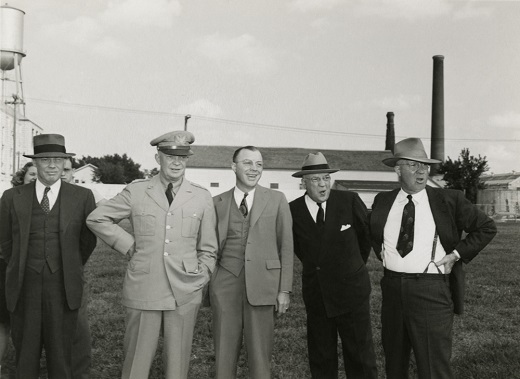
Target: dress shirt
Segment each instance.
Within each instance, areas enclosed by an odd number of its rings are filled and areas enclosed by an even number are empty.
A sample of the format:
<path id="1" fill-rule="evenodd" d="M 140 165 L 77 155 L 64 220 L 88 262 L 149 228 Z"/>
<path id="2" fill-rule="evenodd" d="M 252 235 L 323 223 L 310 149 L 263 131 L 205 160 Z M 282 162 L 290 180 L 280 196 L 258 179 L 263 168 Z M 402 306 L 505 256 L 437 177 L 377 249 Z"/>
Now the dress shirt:
<path id="1" fill-rule="evenodd" d="M 436 228 L 426 190 L 423 190 L 412 196 L 415 207 L 414 240 L 413 248 L 411 252 L 403 258 L 397 251 L 396 247 L 400 229 L 403 210 L 408 201 L 407 196 L 409 195 L 401 189 L 396 198 L 390 210 L 387 221 L 384 228 L 384 236 L 382 257 L 384 266 L 388 269 L 396 272 L 415 273 L 423 273 L 426 267 L 428 267 L 428 273 L 439 273 L 433 263 L 427 266 L 431 260 L 432 250 L 435 232 Z M 440 261 L 446 254 L 446 253 L 438 236 L 434 261 Z M 438 268 L 444 273 L 444 265 Z"/>
<path id="2" fill-rule="evenodd" d="M 61 186 L 61 179 L 60 179 L 50 186 L 50 190 L 48 191 L 47 196 L 49 200 L 49 210 L 53 210 L 52 209 L 58 197 Z M 43 198 L 45 189 L 47 186 L 42 183 L 37 178 L 36 183 L 36 193 L 37 199 L 40 204 Z"/>
<path id="3" fill-rule="evenodd" d="M 313 200 L 306 194 L 305 197 L 305 202 L 310 213 L 314 221 L 315 222 L 316 222 L 317 214 L 319 208 L 316 202 Z M 322 202 L 322 207 L 324 214 L 324 221 L 326 218 L 326 202 Z"/>
<path id="4" fill-rule="evenodd" d="M 254 188 L 254 189 L 248 192 L 247 191 L 248 195 L 245 200 L 246 200 L 247 210 L 248 208 L 248 215 L 251 211 L 254 199 L 254 194 L 256 190 L 256 188 Z M 238 208 L 239 208 L 245 193 L 236 187 L 235 186 L 234 193 L 234 198 Z"/>

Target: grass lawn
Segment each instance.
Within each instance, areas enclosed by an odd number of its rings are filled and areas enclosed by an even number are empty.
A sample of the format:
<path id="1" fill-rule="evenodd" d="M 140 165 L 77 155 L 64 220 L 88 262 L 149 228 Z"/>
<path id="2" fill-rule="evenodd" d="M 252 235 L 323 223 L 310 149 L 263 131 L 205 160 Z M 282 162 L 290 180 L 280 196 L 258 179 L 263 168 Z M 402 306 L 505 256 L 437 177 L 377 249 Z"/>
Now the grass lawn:
<path id="1" fill-rule="evenodd" d="M 499 232 L 493 241 L 473 262 L 466 266 L 467 276 L 465 315 L 455 317 L 453 356 L 453 366 L 456 379 L 520 379 L 520 274 L 520 223 L 498 223 Z M 126 259 L 100 242 L 87 265 L 87 275 L 90 286 L 90 296 L 88 308 L 93 342 L 93 363 L 91 378 L 119 378 L 121 373 L 124 327 L 124 309 L 119 302 L 126 263 Z M 292 304 L 289 313 L 276 319 L 275 346 L 272 363 L 272 378 L 296 378 L 301 379 L 310 377 L 307 361 L 305 315 L 301 294 L 301 266 L 296 258 L 294 292 L 291 298 Z M 214 370 L 214 354 L 211 330 L 211 311 L 203 307 L 199 313 L 194 339 L 189 378 L 213 378 Z M 372 302 L 372 312 L 373 330 L 380 378 L 384 378 L 383 371 L 384 360 L 380 340 L 380 313 L 381 293 L 379 283 L 382 273 L 380 262 L 372 254 L 368 264 L 373 285 Z M 12 377 L 14 356 L 11 346 L 2 366 L 2 378 Z M 161 346 L 159 346 L 149 378 L 163 378 L 161 359 Z M 248 378 L 247 360 L 244 351 L 239 359 L 238 378 Z M 342 371 L 339 378 L 346 378 Z M 42 379 L 46 378 L 43 368 Z M 12 374 L 7 376 L 6 370 Z"/>

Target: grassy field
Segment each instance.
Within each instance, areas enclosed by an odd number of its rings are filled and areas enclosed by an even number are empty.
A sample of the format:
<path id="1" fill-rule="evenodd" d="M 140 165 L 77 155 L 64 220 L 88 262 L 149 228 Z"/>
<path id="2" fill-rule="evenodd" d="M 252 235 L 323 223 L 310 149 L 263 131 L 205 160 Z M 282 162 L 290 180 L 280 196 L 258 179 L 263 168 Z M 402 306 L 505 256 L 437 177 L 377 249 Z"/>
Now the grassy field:
<path id="1" fill-rule="evenodd" d="M 520 274 L 520 224 L 498 224 L 499 233 L 489 246 L 467 267 L 466 314 L 455 317 L 453 364 L 456 379 L 520 379 Z M 124 328 L 124 309 L 120 303 L 120 295 L 127 260 L 100 242 L 88 264 L 87 275 L 90 285 L 89 315 L 93 340 L 93 363 L 91 379 L 118 378 L 121 371 Z M 291 308 L 288 314 L 276 319 L 275 348 L 272 363 L 273 378 L 310 378 L 308 370 L 305 330 L 306 317 L 301 296 L 300 262 L 295 265 L 295 280 Z M 195 333 L 189 378 L 197 379 L 214 377 L 214 355 L 211 330 L 211 311 L 204 307 L 200 312 Z M 368 265 L 373 283 L 372 304 L 373 331 L 380 375 L 383 379 L 383 358 L 380 340 L 380 311 L 381 295 L 379 283 L 382 273 L 380 264 L 372 255 Z M 13 352 L 11 347 L 2 369 L 2 379 L 13 375 Z M 162 378 L 160 345 L 149 378 Z M 244 351 L 240 358 L 238 370 L 240 379 L 249 377 L 246 358 Z M 44 367 L 41 379 L 46 378 Z M 346 378 L 342 372 L 339 378 Z"/>

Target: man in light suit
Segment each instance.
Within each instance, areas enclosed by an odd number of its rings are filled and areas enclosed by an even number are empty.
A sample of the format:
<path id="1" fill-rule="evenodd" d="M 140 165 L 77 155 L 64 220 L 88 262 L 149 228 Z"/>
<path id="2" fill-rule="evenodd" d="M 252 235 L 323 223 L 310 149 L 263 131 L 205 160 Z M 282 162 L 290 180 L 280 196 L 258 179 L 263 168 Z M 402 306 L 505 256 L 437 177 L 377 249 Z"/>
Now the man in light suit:
<path id="1" fill-rule="evenodd" d="M 190 146 L 194 141 L 194 136 L 188 131 L 174 131 L 151 140 L 151 146 L 157 146 L 156 160 L 160 167 L 160 173 L 151 179 L 130 184 L 119 194 L 96 209 L 87 219 L 88 226 L 111 247 L 130 258 L 123 286 L 123 303 L 127 308 L 122 378 L 144 379 L 148 377 L 161 331 L 164 339 L 163 354 L 166 378 L 171 379 L 187 378 L 191 352 L 193 332 L 197 315 L 202 299 L 202 289 L 208 281 L 215 265 L 217 249 L 217 241 L 215 229 L 216 219 L 211 196 L 206 189 L 185 179 L 185 170 L 188 158 L 192 153 Z M 128 217 L 133 227 L 134 235 L 123 230 L 117 223 Z"/>
<path id="2" fill-rule="evenodd" d="M 378 194 L 375 198 L 370 219 L 370 231 L 374 250 L 384 267 L 384 275 L 381 281 L 382 293 L 382 340 L 386 361 L 386 374 L 389 379 L 408 379 L 410 354 L 413 349 L 419 379 L 454 378 L 450 364 L 452 344 L 453 313 L 462 314 L 464 283 L 464 274 L 461 263 L 468 263 L 495 237 L 496 229 L 494 222 L 466 199 L 461 191 L 426 187 L 430 165 L 441 161 L 428 158 L 421 140 L 417 138 L 407 138 L 395 144 L 393 156 L 382 161 L 387 165 L 394 168 L 402 188 Z M 462 232 L 468 233 L 463 239 Z"/>
<path id="3" fill-rule="evenodd" d="M 2 259 L 7 262 L 6 283 L 7 306 L 11 314 L 12 337 L 16 352 L 17 378 L 24 379 L 38 378 L 42 347 L 45 348 L 49 378 L 69 379 L 73 377 L 71 366 L 71 350 L 77 322 L 78 309 L 82 303 L 83 279 L 83 268 L 96 245 L 96 238 L 87 227 L 85 221 L 87 216 L 95 207 L 94 198 L 90 190 L 62 182 L 60 178 L 64 167 L 64 160 L 73 155 L 66 152 L 63 136 L 55 134 L 42 134 L 34 137 L 34 155 L 24 155 L 32 159 L 37 168 L 37 180 L 29 184 L 12 188 L 3 193 L 0 209 L 0 242 Z"/>
<path id="4" fill-rule="evenodd" d="M 366 264 L 371 249 L 369 236 L 366 207 L 356 192 L 331 190 L 331 174 L 339 170 L 330 168 L 322 153 L 310 153 L 305 159 L 301 170 L 291 176 L 300 178 L 305 194 L 290 203 L 293 222 L 294 251 L 303 264 L 302 279 L 302 292 L 307 314 L 307 339 L 310 369 L 313 378 L 328 378 L 333 379 L 338 377 L 338 355 L 337 350 L 338 334 L 342 342 L 344 365 L 347 378 L 377 379 L 376 357 L 373 346 L 369 303 L 371 289 L 370 280 Z"/>
<path id="5" fill-rule="evenodd" d="M 270 362 L 274 338 L 274 311 L 284 315 L 289 306 L 293 275 L 293 257 L 292 222 L 289 207 L 284 195 L 280 192 L 265 188 L 257 184 L 263 172 L 263 160 L 260 151 L 251 145 L 235 150 L 231 167 L 236 177 L 236 186 L 230 190 L 214 197 L 214 201 L 218 222 L 218 235 L 219 243 L 218 266 L 212 277 L 209 290 L 213 316 L 213 328 L 216 356 L 216 379 L 230 379 L 236 377 L 237 363 L 244 336 L 247 352 L 250 377 L 254 379 L 270 378 Z"/>

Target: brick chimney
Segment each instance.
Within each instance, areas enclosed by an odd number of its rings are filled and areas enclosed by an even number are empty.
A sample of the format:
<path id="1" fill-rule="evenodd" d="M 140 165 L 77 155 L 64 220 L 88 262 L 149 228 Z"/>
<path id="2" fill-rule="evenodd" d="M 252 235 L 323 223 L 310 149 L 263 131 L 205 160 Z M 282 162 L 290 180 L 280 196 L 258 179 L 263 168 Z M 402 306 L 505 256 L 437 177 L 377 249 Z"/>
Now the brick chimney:
<path id="1" fill-rule="evenodd" d="M 386 139 L 385 146 L 385 150 L 390 150 L 393 154 L 394 150 L 395 140 L 394 119 L 394 113 L 392 112 L 387 112 L 386 116 L 387 118 Z"/>

